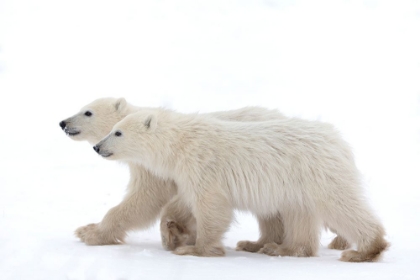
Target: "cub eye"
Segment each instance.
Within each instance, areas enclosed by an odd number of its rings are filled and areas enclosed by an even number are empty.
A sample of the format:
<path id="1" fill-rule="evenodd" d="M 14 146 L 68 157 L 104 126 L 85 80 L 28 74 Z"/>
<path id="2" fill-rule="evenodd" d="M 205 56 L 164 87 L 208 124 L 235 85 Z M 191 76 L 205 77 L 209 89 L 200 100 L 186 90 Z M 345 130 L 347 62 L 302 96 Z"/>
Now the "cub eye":
<path id="1" fill-rule="evenodd" d="M 117 131 L 116 133 L 115 131 L 115 136 L 117 136 L 118 137 L 122 135 L 123 134 L 119 131 Z"/>
<path id="2" fill-rule="evenodd" d="M 89 111 L 87 111 L 84 113 L 84 115 L 89 117 L 93 114 Z"/>

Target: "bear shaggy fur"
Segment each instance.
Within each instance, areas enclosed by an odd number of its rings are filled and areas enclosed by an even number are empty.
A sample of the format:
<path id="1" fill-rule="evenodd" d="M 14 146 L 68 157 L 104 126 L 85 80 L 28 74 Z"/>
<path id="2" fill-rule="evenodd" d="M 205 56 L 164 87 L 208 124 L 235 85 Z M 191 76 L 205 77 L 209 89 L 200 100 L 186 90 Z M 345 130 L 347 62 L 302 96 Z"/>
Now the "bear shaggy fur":
<path id="1" fill-rule="evenodd" d="M 97 245 L 118 244 L 123 242 L 128 231 L 136 229 L 145 229 L 156 221 L 162 211 L 161 228 L 162 245 L 165 249 L 172 250 L 179 246 L 195 243 L 196 234 L 195 227 L 195 219 L 188 207 L 179 199 L 176 186 L 172 180 L 164 180 L 155 176 L 141 165 L 134 162 L 128 162 L 131 177 L 127 189 L 127 194 L 120 204 L 110 209 L 100 223 L 83 226 L 77 229 L 75 235 L 88 245 Z M 77 114 L 60 122 L 60 126 L 72 140 L 85 141 L 95 144 L 108 134 L 116 123 L 128 115 L 143 109 L 132 105 L 122 98 L 100 98 L 85 106 Z M 236 110 L 203 114 L 204 116 L 215 117 L 229 121 L 260 121 L 281 119 L 285 117 L 276 110 L 269 110 L 258 107 L 247 107 Z M 261 237 L 257 242 L 244 241 L 238 245 L 238 250 L 256 252 L 267 243 L 274 242 L 281 243 L 281 239 L 283 227 L 280 216 L 268 220 L 259 217 Z M 343 250 L 351 245 L 343 238 L 338 236 L 329 244 L 330 248 Z"/>
<path id="2" fill-rule="evenodd" d="M 110 134 L 93 147 L 102 157 L 115 160 L 124 160 L 139 163 L 164 180 L 173 180 L 178 187 L 178 193 L 184 204 L 188 205 L 196 219 L 197 236 L 195 245 L 180 246 L 173 251 L 178 255 L 221 256 L 226 254 L 221 240 L 231 223 L 234 209 L 248 210 L 269 223 L 281 215 L 284 230 L 280 244 L 273 242 L 264 245 L 260 252 L 270 255 L 309 257 L 317 254 L 320 238 L 320 228 L 324 222 L 348 240 L 357 243 L 357 250 L 349 250 L 342 253 L 341 260 L 354 262 L 377 261 L 388 245 L 384 238 L 385 231 L 363 198 L 358 172 L 349 147 L 332 125 L 294 118 L 260 122 L 228 122 L 200 115 L 187 115 L 161 109 L 146 109 L 130 115 L 115 125 Z"/>

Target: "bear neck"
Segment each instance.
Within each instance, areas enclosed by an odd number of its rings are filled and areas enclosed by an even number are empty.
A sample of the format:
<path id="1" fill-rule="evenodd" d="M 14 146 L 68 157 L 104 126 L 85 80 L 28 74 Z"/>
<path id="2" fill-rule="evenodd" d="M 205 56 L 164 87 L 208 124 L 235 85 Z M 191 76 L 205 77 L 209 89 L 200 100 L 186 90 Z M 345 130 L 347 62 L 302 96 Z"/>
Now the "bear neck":
<path id="1" fill-rule="evenodd" d="M 191 157 L 199 156 L 201 152 L 199 146 L 196 146 L 201 142 L 198 139 L 202 137 L 201 131 L 206 131 L 207 124 L 201 120 L 200 115 L 190 114 L 182 114 L 168 110 L 162 110 L 158 118 L 158 125 L 157 129 L 159 134 L 157 141 L 160 141 L 159 155 L 153 154 L 155 166 L 163 167 L 163 169 L 170 177 L 176 181 L 178 177 L 185 173 L 187 169 L 194 168 L 194 161 Z"/>

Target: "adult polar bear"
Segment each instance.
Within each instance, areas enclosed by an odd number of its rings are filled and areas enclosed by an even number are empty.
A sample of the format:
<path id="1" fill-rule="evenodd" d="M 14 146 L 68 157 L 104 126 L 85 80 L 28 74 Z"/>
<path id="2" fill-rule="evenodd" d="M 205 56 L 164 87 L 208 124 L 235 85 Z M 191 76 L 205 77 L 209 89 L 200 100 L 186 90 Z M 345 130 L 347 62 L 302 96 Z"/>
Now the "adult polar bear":
<path id="1" fill-rule="evenodd" d="M 163 209 L 161 224 L 162 244 L 167 249 L 174 250 L 177 246 L 195 243 L 195 220 L 190 211 L 179 199 L 176 186 L 172 180 L 163 180 L 155 176 L 138 163 L 128 162 L 131 177 L 127 189 L 127 194 L 120 204 L 110 209 L 100 223 L 83 226 L 76 230 L 76 235 L 84 242 L 89 245 L 96 245 L 117 244 L 123 242 L 127 231 L 146 228 L 154 223 Z M 128 115 L 142 109 L 128 103 L 125 99 L 101 98 L 85 106 L 75 115 L 60 122 L 60 126 L 73 140 L 84 141 L 95 144 L 108 134 L 116 123 Z M 253 252 L 258 251 L 265 244 L 271 242 L 281 242 L 278 235 L 283 228 L 279 217 L 272 217 L 267 219 L 259 218 L 261 237 L 257 242 L 244 241 L 238 244 L 238 249 Z M 271 120 L 284 118 L 278 111 L 255 107 L 250 107 L 237 110 L 202 114 L 206 116 L 211 116 L 226 120 L 251 121 Z M 328 247 L 334 249 L 346 249 L 349 245 L 344 238 L 337 236 Z"/>
<path id="2" fill-rule="evenodd" d="M 268 219 L 281 213 L 284 226 L 284 237 L 282 244 L 268 243 L 260 251 L 272 255 L 309 257 L 317 254 L 320 230 L 323 220 L 348 240 L 356 242 L 358 251 L 350 250 L 343 252 L 341 260 L 355 262 L 376 261 L 389 244 L 384 239 L 385 230 L 364 200 L 360 189 L 359 174 L 354 162 L 352 153 L 348 145 L 331 125 L 291 118 L 261 122 L 229 122 L 198 115 L 187 115 L 161 109 L 147 109 L 130 115 L 115 125 L 110 134 L 94 146 L 95 151 L 107 159 L 137 161 L 163 179 L 176 181 L 181 198 L 192 210 L 197 221 L 197 237 L 195 245 L 178 247 L 174 252 L 179 255 L 220 256 L 225 253 L 221 240 L 223 235 L 230 225 L 234 209 L 249 210 L 257 216 Z"/>

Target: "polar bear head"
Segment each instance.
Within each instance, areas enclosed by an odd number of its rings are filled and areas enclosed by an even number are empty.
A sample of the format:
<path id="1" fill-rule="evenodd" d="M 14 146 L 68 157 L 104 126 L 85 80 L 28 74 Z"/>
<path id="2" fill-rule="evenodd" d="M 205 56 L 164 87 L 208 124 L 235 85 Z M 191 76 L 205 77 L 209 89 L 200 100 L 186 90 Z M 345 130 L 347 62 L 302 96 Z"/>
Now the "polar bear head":
<path id="1" fill-rule="evenodd" d="M 162 140 L 157 134 L 157 119 L 156 110 L 150 109 L 143 109 L 143 110 L 129 115 L 115 125 L 107 136 L 94 146 L 94 150 L 100 155 L 105 158 L 113 160 L 133 160 L 138 161 L 143 159 L 147 160 L 148 155 L 152 154 L 160 149 Z"/>
<path id="2" fill-rule="evenodd" d="M 65 133 L 74 140 L 83 141 L 85 140 L 92 144 L 96 143 L 105 136 L 106 136 L 115 124 L 129 114 L 132 106 L 126 102 L 125 98 L 100 98 L 85 106 L 75 115 L 60 122 L 59 124 Z"/>

